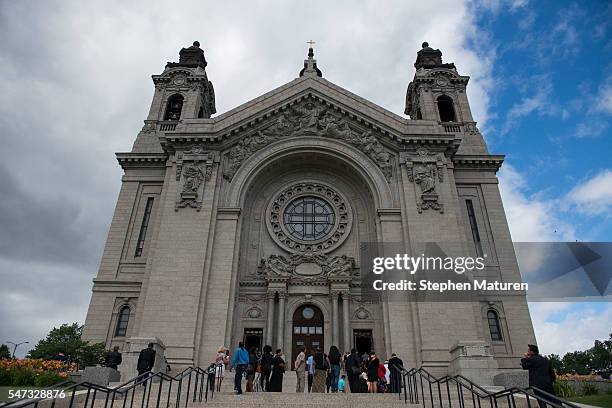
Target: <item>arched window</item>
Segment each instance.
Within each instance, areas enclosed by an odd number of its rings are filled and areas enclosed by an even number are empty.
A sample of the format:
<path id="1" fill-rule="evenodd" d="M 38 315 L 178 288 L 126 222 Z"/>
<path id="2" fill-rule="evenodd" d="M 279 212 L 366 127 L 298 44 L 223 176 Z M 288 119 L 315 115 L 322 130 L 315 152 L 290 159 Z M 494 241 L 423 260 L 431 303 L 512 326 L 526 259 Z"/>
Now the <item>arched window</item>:
<path id="1" fill-rule="evenodd" d="M 451 98 L 445 95 L 442 95 L 437 98 L 437 102 L 440 119 L 441 122 L 455 122 L 456 120 L 455 113 L 453 105 L 453 102 Z"/>
<path id="2" fill-rule="evenodd" d="M 183 101 L 184 99 L 182 95 L 176 94 L 172 96 L 168 99 L 168 101 L 165 115 L 163 120 L 179 120 L 181 116 L 181 113 L 183 105 Z"/>
<path id="3" fill-rule="evenodd" d="M 115 333 L 115 337 L 122 337 L 126 336 L 127 330 L 130 314 L 130 310 L 129 306 L 125 306 L 120 309 L 118 316 Z"/>
<path id="4" fill-rule="evenodd" d="M 487 313 L 487 317 L 491 338 L 494 341 L 501 341 L 502 337 L 499 319 L 497 312 L 493 310 L 489 310 Z"/>

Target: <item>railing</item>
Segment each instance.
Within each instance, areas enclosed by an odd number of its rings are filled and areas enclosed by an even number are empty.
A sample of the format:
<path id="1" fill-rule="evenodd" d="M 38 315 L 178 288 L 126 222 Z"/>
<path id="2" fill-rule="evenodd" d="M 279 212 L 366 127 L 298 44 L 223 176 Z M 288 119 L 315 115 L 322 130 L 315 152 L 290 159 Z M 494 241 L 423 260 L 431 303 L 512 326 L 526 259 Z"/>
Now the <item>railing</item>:
<path id="1" fill-rule="evenodd" d="M 420 404 L 425 408 L 452 408 L 454 398 L 459 408 L 498 408 L 506 406 L 510 408 L 517 408 L 517 398 L 524 399 L 528 408 L 536 408 L 545 404 L 557 408 L 569 407 L 576 408 L 581 408 L 570 402 L 535 387 L 525 388 L 514 387 L 496 392 L 490 392 L 461 375 L 451 376 L 435 377 L 423 368 L 407 370 L 400 366 L 393 365 L 389 367 L 400 379 L 399 387 L 397 391 L 399 399 L 403 399 L 405 403 Z"/>
<path id="2" fill-rule="evenodd" d="M 448 133 L 456 133 L 461 132 L 461 128 L 460 125 L 452 124 L 443 124 L 444 131 Z"/>
<path id="3" fill-rule="evenodd" d="M 175 131 L 177 126 L 177 122 L 164 122 L 160 123 L 160 131 Z"/>
<path id="4" fill-rule="evenodd" d="M 61 403 L 62 408 L 66 406 L 64 399 L 70 399 L 67 408 L 100 408 L 104 400 L 103 408 L 147 408 L 151 407 L 180 408 L 182 403 L 187 408 L 189 402 L 206 402 L 214 397 L 215 385 L 215 364 L 211 364 L 208 368 L 190 367 L 173 376 L 161 372 L 153 373 L 144 373 L 114 388 L 99 385 L 86 382 L 75 383 L 68 381 L 48 387 L 48 389 L 63 389 L 64 397 L 58 397 L 50 399 L 23 399 L 12 401 L 0 406 L 2 408 L 8 407 L 13 408 L 30 407 L 37 408 L 44 401 L 44 407 L 55 408 L 56 402 Z M 96 405 L 96 400 L 100 401 L 100 405 Z M 176 394 L 173 398 L 173 389 Z"/>

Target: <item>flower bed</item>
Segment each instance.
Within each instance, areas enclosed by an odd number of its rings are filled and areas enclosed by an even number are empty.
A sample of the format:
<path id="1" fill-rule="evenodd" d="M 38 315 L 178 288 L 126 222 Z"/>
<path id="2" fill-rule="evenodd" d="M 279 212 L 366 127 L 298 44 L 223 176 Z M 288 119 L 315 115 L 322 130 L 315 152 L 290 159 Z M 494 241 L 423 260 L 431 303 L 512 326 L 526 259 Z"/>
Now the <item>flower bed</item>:
<path id="1" fill-rule="evenodd" d="M 59 361 L 36 359 L 5 359 L 0 361 L 0 386 L 17 386 L 26 387 L 30 386 L 41 387 L 45 387 L 65 381 L 69 378 L 69 373 L 77 368 L 75 364 L 66 364 Z"/>

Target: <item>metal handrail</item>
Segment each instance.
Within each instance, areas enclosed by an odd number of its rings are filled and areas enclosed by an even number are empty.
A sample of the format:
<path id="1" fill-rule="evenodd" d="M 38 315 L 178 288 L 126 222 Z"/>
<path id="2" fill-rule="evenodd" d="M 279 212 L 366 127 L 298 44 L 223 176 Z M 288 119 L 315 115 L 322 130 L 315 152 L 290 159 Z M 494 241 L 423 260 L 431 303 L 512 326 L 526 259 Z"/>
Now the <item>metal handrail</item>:
<path id="1" fill-rule="evenodd" d="M 159 378 L 155 404 L 155 408 L 160 408 L 162 393 L 164 382 L 168 383 L 167 396 L 165 403 L 166 408 L 170 408 L 170 402 L 173 384 L 176 384 L 176 399 L 174 403 L 174 408 L 180 408 L 183 387 L 186 387 L 184 407 L 187 408 L 190 394 L 192 402 L 202 402 L 202 398 L 206 402 L 214 397 L 215 369 L 214 362 L 205 369 L 198 366 L 188 367 L 174 376 L 161 372 L 149 372 L 141 374 L 113 388 L 88 382 L 81 382 L 67 381 L 45 388 L 49 389 L 63 389 L 66 397 L 71 399 L 68 408 L 76 407 L 81 404 L 75 402 L 76 391 L 86 391 L 85 400 L 82 407 L 87 408 L 91 397 L 91 408 L 93 408 L 95 400 L 99 393 L 105 396 L 104 408 L 114 408 L 115 402 L 121 402 L 121 408 L 148 408 L 151 400 L 151 392 L 154 387 L 153 379 Z M 49 398 L 39 398 L 33 399 L 23 398 L 0 405 L 3 408 L 38 407 L 39 402 Z M 134 398 L 138 386 L 144 386 L 140 407 L 134 407 Z M 58 397 L 52 399 L 50 408 L 54 408 Z"/>
<path id="2" fill-rule="evenodd" d="M 505 399 L 509 407 L 516 407 L 515 396 L 519 395 L 526 398 L 528 407 L 533 407 L 530 399 L 550 405 L 555 408 L 560 408 L 564 406 L 572 408 L 580 408 L 579 406 L 536 387 L 523 388 L 514 387 L 494 392 L 490 392 L 462 375 L 436 377 L 423 368 L 412 368 L 408 370 L 398 365 L 393 365 L 389 367 L 400 376 L 401 382 L 398 391 L 398 396 L 401 401 L 403 393 L 405 403 L 422 404 L 425 408 L 429 405 L 433 408 L 452 408 L 451 388 L 453 395 L 456 391 L 459 408 L 483 408 L 483 403 L 493 408 L 498 408 L 498 401 Z M 445 390 L 447 401 L 442 397 Z M 468 399 L 471 395 L 471 405 Z"/>

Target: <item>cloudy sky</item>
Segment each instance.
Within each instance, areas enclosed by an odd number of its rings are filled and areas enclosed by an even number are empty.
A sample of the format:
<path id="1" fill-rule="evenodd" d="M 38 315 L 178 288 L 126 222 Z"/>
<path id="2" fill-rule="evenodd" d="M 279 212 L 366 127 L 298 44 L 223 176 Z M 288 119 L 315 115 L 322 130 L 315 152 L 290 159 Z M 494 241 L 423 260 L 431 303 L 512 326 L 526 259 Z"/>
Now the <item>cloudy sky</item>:
<path id="1" fill-rule="evenodd" d="M 250 1 L 246 2 L 58 1 L 0 0 L 0 131 L 3 144 L 0 154 L 0 342 L 29 340 L 32 345 L 57 324 L 84 320 L 90 293 L 118 193 L 122 173 L 114 158 L 114 151 L 129 151 L 147 113 L 154 89 L 149 75 L 160 73 L 167 61 L 177 60 L 179 49 L 198 39 L 207 54 L 209 78 L 214 82 L 220 114 L 294 78 L 302 67 L 307 40 L 314 39 L 318 64 L 327 79 L 402 116 L 406 86 L 415 72 L 412 63 L 423 40 L 443 51 L 445 60 L 455 62 L 460 73 L 472 76 L 468 90 L 473 113 L 493 152 L 508 154 L 499 178 L 514 241 L 555 240 L 609 241 L 612 234 L 612 139 L 612 64 L 611 7 L 605 2 L 572 3 L 563 1 L 493 0 L 473 1 L 447 0 L 411 1 Z M 612 327 L 612 305 L 608 302 L 591 303 L 542 303 L 530 305 L 536 332 L 542 351 L 558 353 L 591 346 L 595 338 L 605 338 Z"/>

